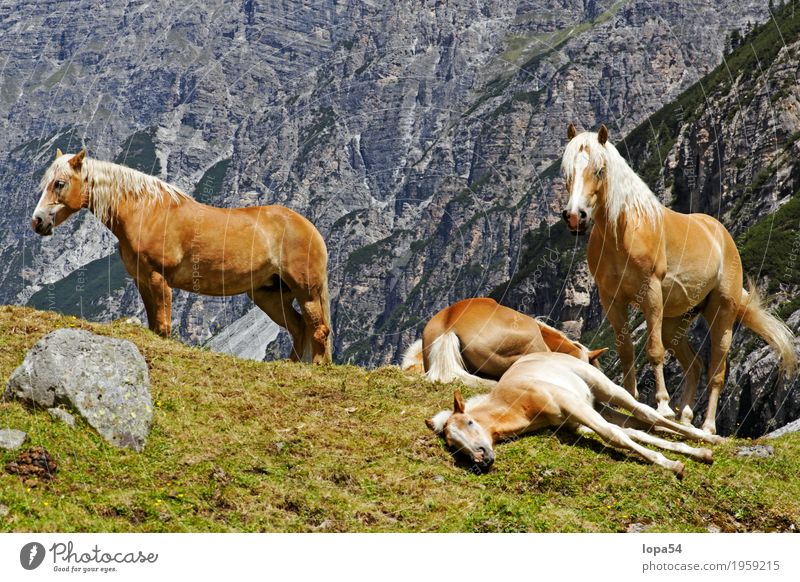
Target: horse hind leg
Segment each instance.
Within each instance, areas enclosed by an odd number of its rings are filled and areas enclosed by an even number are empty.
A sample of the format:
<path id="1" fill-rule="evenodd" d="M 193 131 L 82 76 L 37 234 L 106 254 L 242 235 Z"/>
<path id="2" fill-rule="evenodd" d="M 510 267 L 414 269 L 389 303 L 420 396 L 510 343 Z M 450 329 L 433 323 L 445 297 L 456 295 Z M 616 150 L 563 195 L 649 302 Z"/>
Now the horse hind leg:
<path id="1" fill-rule="evenodd" d="M 730 348 L 733 334 L 732 328 L 736 317 L 737 309 L 733 302 L 718 295 L 711 297 L 703 315 L 710 327 L 711 345 L 711 355 L 708 371 L 709 393 L 707 412 L 702 427 L 707 433 L 716 434 L 716 414 L 719 397 L 725 382 L 727 354 Z"/>
<path id="2" fill-rule="evenodd" d="M 289 356 L 292 361 L 300 361 L 303 349 L 304 331 L 303 320 L 292 305 L 294 297 L 287 289 L 274 290 L 265 288 L 260 288 L 248 294 L 255 304 L 271 318 L 277 324 L 287 329 L 292 339 L 292 348 Z"/>

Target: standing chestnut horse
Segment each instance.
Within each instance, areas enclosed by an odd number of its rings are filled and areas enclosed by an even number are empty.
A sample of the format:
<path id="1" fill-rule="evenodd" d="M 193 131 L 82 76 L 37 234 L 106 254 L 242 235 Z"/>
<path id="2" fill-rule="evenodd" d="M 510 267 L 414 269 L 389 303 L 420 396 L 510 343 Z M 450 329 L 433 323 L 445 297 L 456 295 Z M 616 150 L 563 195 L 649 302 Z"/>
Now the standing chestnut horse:
<path id="1" fill-rule="evenodd" d="M 413 343 L 404 355 L 401 367 L 405 371 L 423 373 L 431 381 L 449 382 L 457 379 L 468 385 L 493 386 L 513 363 L 523 355 L 539 352 L 558 352 L 567 354 L 598 367 L 597 360 L 606 349 L 590 350 L 581 344 L 571 340 L 561 332 L 536 319 L 499 304 L 491 298 L 473 298 L 457 302 L 440 311 L 428 322 L 423 331 L 423 338 Z"/>
<path id="2" fill-rule="evenodd" d="M 87 207 L 119 240 L 120 253 L 127 271 L 136 283 L 145 306 L 150 329 L 163 336 L 170 336 L 172 288 L 219 296 L 245 293 L 274 321 L 288 330 L 293 340 L 291 359 L 322 363 L 331 361 L 331 333 L 327 276 L 327 250 L 321 235 L 307 219 L 282 206 L 265 206 L 235 209 L 221 209 L 201 204 L 175 187 L 156 178 L 123 166 L 87 158 L 84 151 L 74 155 L 63 155 L 60 150 L 41 181 L 42 194 L 32 218 L 32 227 L 39 235 L 51 235 L 53 229 L 78 210 Z M 292 307 L 294 299 L 299 303 L 302 316 Z"/>
<path id="3" fill-rule="evenodd" d="M 633 346 L 629 329 L 627 307 L 631 305 L 644 313 L 648 328 L 647 357 L 655 372 L 657 411 L 666 417 L 673 417 L 663 376 L 664 346 L 677 357 L 685 373 L 682 396 L 678 411 L 684 424 L 692 423 L 696 390 L 702 372 L 701 365 L 687 340 L 687 330 L 698 314 L 702 314 L 710 328 L 709 402 L 702 429 L 710 433 L 716 433 L 715 420 L 719 395 L 724 385 L 727 354 L 731 345 L 733 323 L 739 321 L 760 335 L 779 355 L 783 372 L 792 374 L 796 366 L 793 335 L 783 322 L 766 311 L 754 286 L 744 291 L 741 259 L 732 237 L 719 221 L 705 214 L 682 214 L 664 207 L 608 140 L 608 129 L 603 125 L 598 133 L 586 132 L 579 135 L 571 123 L 567 132 L 569 141 L 563 154 L 562 167 L 569 193 L 568 205 L 562 215 L 572 233 L 578 235 L 587 232 L 590 221 L 594 222 L 587 250 L 588 265 L 597 286 L 601 302 L 614 331 L 624 373 L 624 386 L 633 396 L 637 396 Z"/>

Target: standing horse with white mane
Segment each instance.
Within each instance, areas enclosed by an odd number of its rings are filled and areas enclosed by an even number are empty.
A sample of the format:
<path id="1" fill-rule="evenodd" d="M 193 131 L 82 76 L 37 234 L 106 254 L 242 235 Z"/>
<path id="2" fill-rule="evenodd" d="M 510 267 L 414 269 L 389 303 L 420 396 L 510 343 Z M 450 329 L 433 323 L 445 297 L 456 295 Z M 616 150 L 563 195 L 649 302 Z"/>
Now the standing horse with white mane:
<path id="1" fill-rule="evenodd" d="M 648 324 L 647 357 L 655 372 L 657 409 L 665 418 L 674 416 L 664 382 L 663 367 L 665 347 L 677 357 L 685 373 L 682 397 L 678 409 L 682 423 L 691 424 L 696 391 L 703 369 L 687 339 L 688 328 L 700 313 L 710 326 L 711 356 L 708 370 L 709 401 L 702 429 L 710 433 L 716 433 L 715 420 L 719 396 L 725 382 L 726 360 L 731 343 L 733 323 L 739 321 L 760 335 L 779 355 L 782 371 L 790 375 L 796 368 L 794 337 L 785 324 L 765 309 L 754 285 L 744 291 L 741 259 L 732 237 L 719 221 L 705 214 L 681 214 L 663 206 L 608 140 L 608 129 L 603 125 L 598 133 L 588 132 L 578 134 L 574 126 L 569 123 L 562 166 L 570 201 L 562 215 L 572 234 L 584 234 L 593 223 L 587 251 L 588 265 L 597 286 L 601 303 L 614 330 L 624 374 L 624 386 L 636 398 L 637 394 L 633 347 L 628 321 L 628 305 L 642 311 Z"/>
<path id="2" fill-rule="evenodd" d="M 202 204 L 172 185 L 127 167 L 87 158 L 84 150 L 74 155 L 64 155 L 58 149 L 55 160 L 45 173 L 41 183 L 42 194 L 32 217 L 32 229 L 44 237 L 76 211 L 86 207 L 118 238 L 121 257 L 127 271 L 135 281 L 145 306 L 150 329 L 162 336 L 170 336 L 172 287 L 209 295 L 225 296 L 245 293 L 274 321 L 288 330 L 293 340 L 291 359 L 320 363 L 331 361 L 332 342 L 327 275 L 327 250 L 321 235 L 309 221 L 290 209 L 280 206 L 263 206 L 234 209 L 221 209 Z M 293 308 L 294 299 L 298 302 L 302 315 Z"/>

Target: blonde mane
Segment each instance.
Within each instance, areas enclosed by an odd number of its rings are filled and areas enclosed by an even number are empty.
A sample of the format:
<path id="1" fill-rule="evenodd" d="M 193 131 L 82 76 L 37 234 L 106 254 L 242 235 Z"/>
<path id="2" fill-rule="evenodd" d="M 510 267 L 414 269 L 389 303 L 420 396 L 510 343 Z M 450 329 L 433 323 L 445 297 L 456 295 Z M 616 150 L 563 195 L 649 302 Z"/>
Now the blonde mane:
<path id="1" fill-rule="evenodd" d="M 596 132 L 584 132 L 574 137 L 566 146 L 562 160 L 562 172 L 564 176 L 574 176 L 575 164 L 583 145 L 583 151 L 587 153 L 591 171 L 596 173 L 605 167 L 607 184 L 606 206 L 607 220 L 612 224 L 617 224 L 622 213 L 627 211 L 630 219 L 632 210 L 635 215 L 646 220 L 655 225 L 661 216 L 664 207 L 647 185 L 634 171 L 610 141 L 601 146 Z"/>
<path id="2" fill-rule="evenodd" d="M 167 197 L 176 204 L 192 197 L 176 187 L 152 176 L 125 166 L 86 157 L 83 161 L 81 169 L 81 181 L 88 196 L 90 210 L 102 223 L 107 224 L 112 220 L 121 201 L 126 197 L 131 197 L 144 202 L 161 203 Z M 69 162 L 73 155 L 62 155 L 53 162 L 42 178 L 40 189 L 44 190 L 52 180 L 59 176 L 68 177 L 72 172 Z"/>

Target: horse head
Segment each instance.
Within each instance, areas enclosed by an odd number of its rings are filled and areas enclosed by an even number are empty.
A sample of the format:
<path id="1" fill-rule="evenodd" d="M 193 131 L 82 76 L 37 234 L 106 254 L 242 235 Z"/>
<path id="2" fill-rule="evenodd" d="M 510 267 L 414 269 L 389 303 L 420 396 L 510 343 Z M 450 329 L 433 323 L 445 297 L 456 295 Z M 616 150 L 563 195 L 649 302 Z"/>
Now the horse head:
<path id="1" fill-rule="evenodd" d="M 41 183 L 42 193 L 40 199 L 32 216 L 31 225 L 33 229 L 37 234 L 45 236 L 52 234 L 54 228 L 80 209 L 86 207 L 81 171 L 85 156 L 85 150 L 73 155 L 63 155 L 59 148 L 56 153 L 56 158 L 45 173 Z"/>
<path id="2" fill-rule="evenodd" d="M 570 123 L 567 132 L 569 141 L 562 159 L 562 168 L 569 197 L 567 207 L 562 212 L 562 217 L 573 235 L 585 234 L 590 226 L 594 209 L 599 204 L 604 204 L 602 199 L 607 188 L 606 158 L 604 152 L 608 137 L 608 129 L 602 124 L 598 133 L 585 132 L 578 135 L 574 125 Z"/>
<path id="3" fill-rule="evenodd" d="M 454 404 L 453 411 L 442 411 L 426 422 L 429 428 L 444 438 L 449 448 L 458 456 L 464 457 L 482 471 L 488 470 L 494 462 L 495 457 L 493 448 L 494 442 L 489 432 L 470 415 L 465 410 L 465 406 L 461 392 L 457 389 L 454 393 Z"/>

